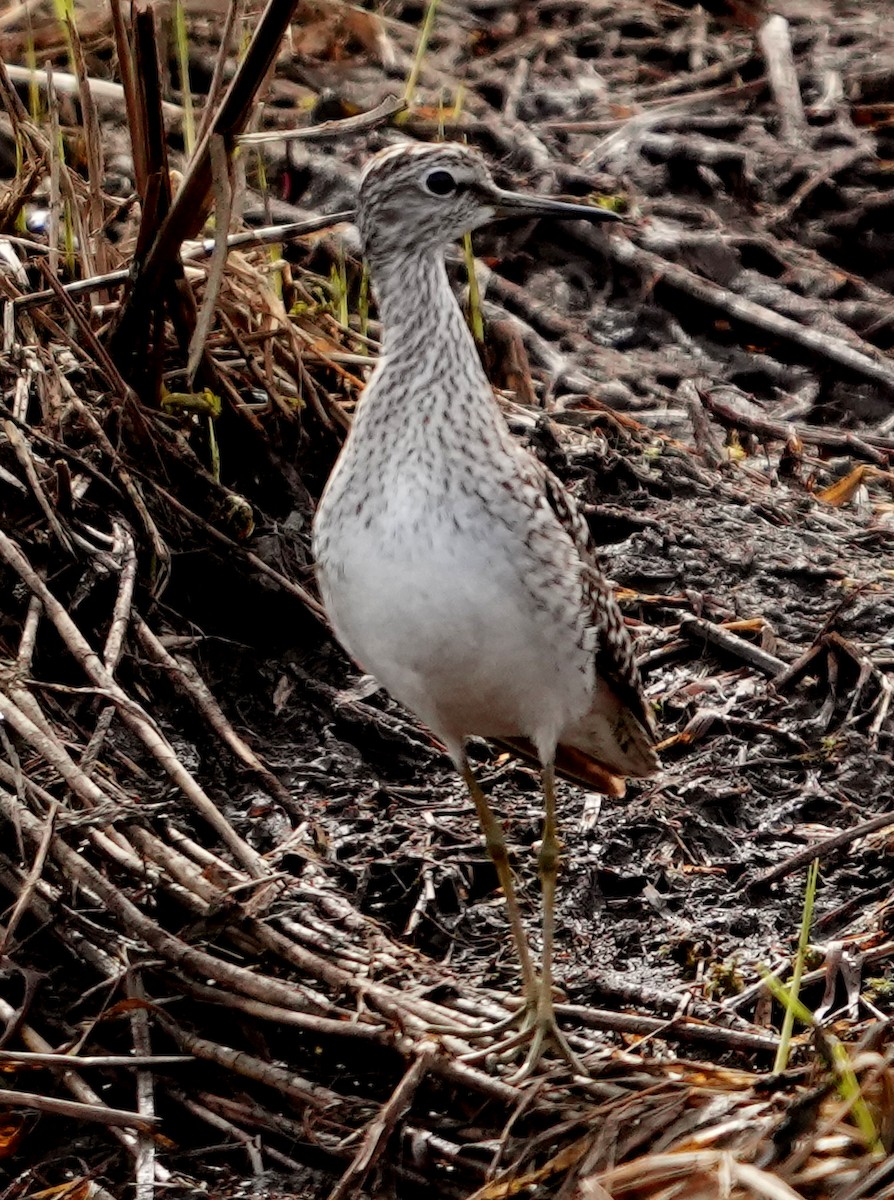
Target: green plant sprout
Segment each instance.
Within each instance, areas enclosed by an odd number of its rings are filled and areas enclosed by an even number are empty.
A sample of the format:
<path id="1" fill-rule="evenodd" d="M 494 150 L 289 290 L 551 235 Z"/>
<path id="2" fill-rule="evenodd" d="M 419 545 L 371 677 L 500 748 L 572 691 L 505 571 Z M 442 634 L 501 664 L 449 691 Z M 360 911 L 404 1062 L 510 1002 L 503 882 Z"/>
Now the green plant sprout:
<path id="1" fill-rule="evenodd" d="M 793 966 L 793 971 L 791 983 L 787 991 L 794 1001 L 798 1000 L 808 946 L 817 886 L 819 865 L 815 859 L 808 870 L 798 944 Z M 787 1005 L 774 1066 L 774 1073 L 779 1073 L 785 1070 L 788 1063 L 795 1017 L 794 1007 Z"/>
<path id="2" fill-rule="evenodd" d="M 164 412 L 193 414 L 198 417 L 206 416 L 207 421 L 210 468 L 215 481 L 220 482 L 220 454 L 214 424 L 221 413 L 222 407 L 221 398 L 206 387 L 199 393 L 164 392 L 161 399 L 161 406 Z"/>
<path id="3" fill-rule="evenodd" d="M 191 156 L 195 145 L 196 135 L 195 113 L 191 91 L 189 71 L 188 36 L 184 7 L 181 0 L 175 0 L 172 13 L 173 28 L 177 59 L 181 85 L 181 96 L 183 111 L 183 124 L 184 142 L 187 155 Z M 65 0 L 55 0 L 58 4 Z"/>
<path id="4" fill-rule="evenodd" d="M 836 1037 L 821 1029 L 810 1010 L 798 999 L 764 967 L 758 967 L 764 983 L 775 999 L 789 1011 L 803 1024 L 812 1027 L 819 1035 L 830 1065 L 836 1077 L 836 1087 L 841 1098 L 852 1110 L 858 1128 L 871 1152 L 875 1154 L 884 1155 L 885 1151 L 867 1104 L 862 1094 L 846 1048 Z"/>
<path id="5" fill-rule="evenodd" d="M 404 99 L 408 107 L 412 107 L 419 77 L 425 57 L 431 32 L 433 27 L 437 4 L 437 0 L 430 0 L 421 26 L 413 61 L 405 86 Z"/>
<path id="6" fill-rule="evenodd" d="M 76 72 L 75 54 L 72 43 L 71 30 L 74 26 L 76 17 L 73 0 L 54 0 L 53 5 L 56 17 L 62 29 L 67 49 L 68 63 L 70 72 L 75 76 Z"/>
<path id="7" fill-rule="evenodd" d="M 359 330 L 362 337 L 368 337 L 369 320 L 370 286 L 368 269 L 364 261 L 360 280 L 358 302 Z"/>
<path id="8" fill-rule="evenodd" d="M 475 257 L 470 233 L 465 233 L 463 240 L 464 257 L 468 281 L 469 297 L 469 323 L 476 342 L 480 347 L 484 345 L 484 326 L 481 296 L 475 269 Z"/>

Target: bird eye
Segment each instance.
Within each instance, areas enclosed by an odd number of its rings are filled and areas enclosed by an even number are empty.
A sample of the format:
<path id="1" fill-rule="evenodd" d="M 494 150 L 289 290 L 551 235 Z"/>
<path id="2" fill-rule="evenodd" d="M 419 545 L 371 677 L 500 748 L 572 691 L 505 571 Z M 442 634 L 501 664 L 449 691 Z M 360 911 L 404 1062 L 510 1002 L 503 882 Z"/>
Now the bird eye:
<path id="1" fill-rule="evenodd" d="M 425 178 L 425 187 L 433 194 L 439 196 L 445 196 L 454 192 L 457 188 L 457 181 L 451 173 L 445 170 L 440 169 L 431 171 Z"/>

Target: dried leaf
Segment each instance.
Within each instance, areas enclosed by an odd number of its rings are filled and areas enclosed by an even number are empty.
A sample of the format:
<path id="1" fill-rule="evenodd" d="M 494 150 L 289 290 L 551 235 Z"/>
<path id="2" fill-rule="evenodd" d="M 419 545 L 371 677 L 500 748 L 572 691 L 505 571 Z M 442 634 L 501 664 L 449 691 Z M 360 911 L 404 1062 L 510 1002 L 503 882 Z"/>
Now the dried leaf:
<path id="1" fill-rule="evenodd" d="M 29 1194 L 29 1200 L 89 1200 L 91 1193 L 91 1182 L 86 1179 L 80 1178 Z"/>
<path id="2" fill-rule="evenodd" d="M 17 1152 L 25 1130 L 24 1118 L 16 1115 L 9 1115 L 0 1120 L 0 1159 L 11 1157 Z"/>
<path id="3" fill-rule="evenodd" d="M 816 494 L 818 499 L 834 507 L 840 507 L 852 500 L 858 488 L 876 473 L 876 469 L 866 464 L 861 464 L 853 469 L 849 474 Z"/>

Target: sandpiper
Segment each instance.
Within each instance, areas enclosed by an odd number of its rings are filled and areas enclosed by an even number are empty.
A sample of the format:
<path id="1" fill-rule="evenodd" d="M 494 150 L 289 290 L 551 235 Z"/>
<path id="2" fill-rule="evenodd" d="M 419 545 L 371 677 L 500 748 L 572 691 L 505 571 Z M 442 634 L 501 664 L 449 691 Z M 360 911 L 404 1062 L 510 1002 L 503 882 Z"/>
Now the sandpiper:
<path id="1" fill-rule="evenodd" d="M 464 233 L 501 217 L 611 220 L 610 210 L 501 190 L 476 152 L 460 144 L 398 145 L 375 155 L 362 174 L 356 218 L 382 322 L 382 351 L 358 405 L 355 420 L 321 499 L 314 523 L 314 552 L 322 597 L 336 635 L 350 656 L 442 739 L 470 793 L 502 888 L 523 975 L 524 999 L 519 1032 L 504 1044 L 529 1047 L 519 1075 L 531 1073 L 550 1044 L 577 1070 L 581 1066 L 556 1023 L 551 985 L 555 893 L 559 855 L 555 792 L 555 763 L 583 764 L 608 793 L 623 793 L 623 776 L 646 777 L 657 768 L 650 722 L 628 629 L 600 569 L 588 526 L 564 485 L 510 436 L 446 273 L 445 248 Z M 545 819 L 538 863 L 542 887 L 542 962 L 539 976 L 534 967 L 516 899 L 503 831 L 469 765 L 464 744 L 472 734 L 531 746 L 542 767 Z"/>

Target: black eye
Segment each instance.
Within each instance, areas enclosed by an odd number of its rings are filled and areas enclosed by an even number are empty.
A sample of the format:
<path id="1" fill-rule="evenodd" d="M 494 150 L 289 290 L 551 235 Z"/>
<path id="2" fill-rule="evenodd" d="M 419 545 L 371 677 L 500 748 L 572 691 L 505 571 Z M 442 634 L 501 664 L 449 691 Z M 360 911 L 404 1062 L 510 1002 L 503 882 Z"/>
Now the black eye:
<path id="1" fill-rule="evenodd" d="M 445 196 L 450 194 L 457 189 L 457 182 L 451 173 L 445 170 L 433 170 L 428 174 L 425 180 L 425 187 L 433 194 L 439 196 Z"/>

